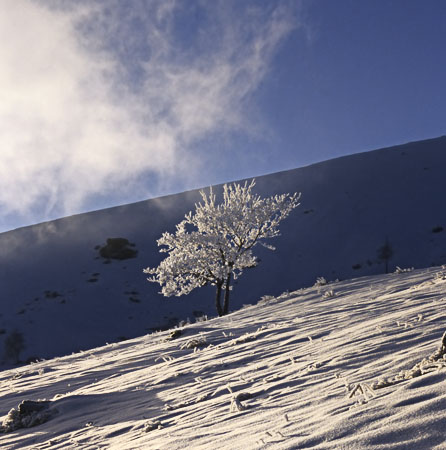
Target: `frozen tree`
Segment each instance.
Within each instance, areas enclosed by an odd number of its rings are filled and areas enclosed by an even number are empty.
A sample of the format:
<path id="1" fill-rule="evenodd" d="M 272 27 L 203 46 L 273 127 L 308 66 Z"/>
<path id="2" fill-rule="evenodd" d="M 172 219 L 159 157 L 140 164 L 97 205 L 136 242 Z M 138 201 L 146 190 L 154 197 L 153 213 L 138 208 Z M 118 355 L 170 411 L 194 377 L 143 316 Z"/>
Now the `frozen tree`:
<path id="1" fill-rule="evenodd" d="M 272 246 L 264 241 L 279 235 L 278 225 L 299 203 L 300 194 L 285 194 L 262 198 L 252 192 L 255 183 L 254 179 L 251 183 L 223 185 L 223 201 L 217 204 L 216 197 L 211 187 L 209 195 L 201 190 L 202 202 L 195 205 L 195 212 L 189 212 L 177 226 L 174 234 L 165 232 L 157 242 L 159 246 L 164 246 L 160 251 L 169 254 L 156 268 L 147 268 L 143 271 L 153 276 L 147 280 L 158 283 L 162 286 L 161 293 L 166 296 L 178 296 L 190 293 L 193 289 L 210 284 L 216 286 L 216 309 L 220 316 L 228 313 L 231 283 L 241 275 L 244 269 L 256 266 L 258 261 L 251 250 L 259 243 L 274 251 Z M 224 294 L 224 302 L 222 307 L 221 302 L 222 291 Z"/>

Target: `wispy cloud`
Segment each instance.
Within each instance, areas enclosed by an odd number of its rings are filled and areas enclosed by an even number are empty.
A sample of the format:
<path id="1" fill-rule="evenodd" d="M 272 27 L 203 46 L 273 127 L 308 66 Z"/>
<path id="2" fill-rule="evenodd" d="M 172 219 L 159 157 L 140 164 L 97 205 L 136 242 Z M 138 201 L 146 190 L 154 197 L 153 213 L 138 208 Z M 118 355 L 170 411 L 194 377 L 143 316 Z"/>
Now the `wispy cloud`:
<path id="1" fill-rule="evenodd" d="M 153 178 L 152 189 L 154 193 L 170 188 L 200 168 L 201 153 L 196 151 L 198 143 L 213 133 L 249 130 L 252 126 L 246 118 L 247 105 L 267 73 L 272 59 L 280 43 L 298 24 L 295 6 L 287 2 L 177 2 L 173 0 L 121 2 L 117 0 L 79 2 L 4 0 L 0 3 L 0 187 L 0 211 L 3 215 L 18 214 L 31 220 L 42 220 L 51 215 L 78 212 L 92 197 L 118 191 L 123 199 L 130 191 L 148 189 L 137 185 L 141 175 Z"/>

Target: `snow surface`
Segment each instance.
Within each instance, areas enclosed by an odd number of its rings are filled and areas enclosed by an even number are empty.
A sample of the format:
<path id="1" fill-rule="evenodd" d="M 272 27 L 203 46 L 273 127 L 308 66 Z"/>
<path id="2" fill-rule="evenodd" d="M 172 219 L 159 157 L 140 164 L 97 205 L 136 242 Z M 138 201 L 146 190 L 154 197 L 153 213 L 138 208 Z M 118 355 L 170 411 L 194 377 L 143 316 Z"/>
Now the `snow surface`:
<path id="1" fill-rule="evenodd" d="M 2 288 L 0 307 L 0 362 L 6 362 L 3 353 L 4 341 L 14 329 L 23 334 L 26 343 L 19 359 L 59 356 L 142 335 L 157 329 L 170 327 L 183 319 L 215 314 L 213 287 L 197 290 L 185 297 L 167 299 L 158 294 L 159 286 L 148 282 L 142 268 L 157 266 L 165 254 L 160 254 L 156 242 L 164 231 L 174 231 L 176 225 L 200 198 L 198 190 L 60 219 L 0 234 L 0 284 Z M 307 167 L 256 178 L 255 191 L 263 196 L 285 193 L 302 192 L 301 205 L 279 226 L 283 235 L 271 241 L 277 251 L 259 249 L 260 264 L 238 279 L 231 296 L 231 309 L 238 309 L 244 304 L 255 304 L 263 295 L 278 295 L 285 289 L 292 290 L 311 285 L 318 276 L 343 279 L 384 273 L 384 265 L 376 253 L 388 237 L 395 254 L 389 262 L 392 272 L 396 266 L 421 268 L 446 263 L 446 210 L 443 199 L 446 191 L 446 136 L 336 159 Z M 112 237 L 124 237 L 134 244 L 138 254 L 135 259 L 105 261 L 96 249 Z"/>
<path id="2" fill-rule="evenodd" d="M 0 449 L 169 449 L 349 449 L 446 449 L 446 363 L 444 359 L 426 368 L 425 374 L 406 380 L 397 380 L 399 374 L 409 370 L 437 349 L 446 326 L 446 266 L 394 274 L 365 277 L 302 289 L 275 297 L 266 297 L 259 304 L 246 307 L 227 316 L 185 326 L 175 334 L 170 330 L 6 371 L 0 373 L 1 414 L 5 415 L 23 400 L 50 400 L 50 418 L 46 423 L 0 435 Z"/>

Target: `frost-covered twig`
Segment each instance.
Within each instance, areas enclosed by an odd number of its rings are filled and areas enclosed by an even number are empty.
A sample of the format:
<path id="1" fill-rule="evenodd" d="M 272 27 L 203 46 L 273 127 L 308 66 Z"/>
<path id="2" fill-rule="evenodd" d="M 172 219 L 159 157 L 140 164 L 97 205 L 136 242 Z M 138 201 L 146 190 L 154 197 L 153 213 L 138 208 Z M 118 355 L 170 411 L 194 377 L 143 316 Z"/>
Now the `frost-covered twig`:
<path id="1" fill-rule="evenodd" d="M 237 397 L 232 397 L 231 402 L 230 408 L 230 412 L 234 412 L 241 411 L 245 410 L 246 408 L 238 399 Z"/>
<path id="2" fill-rule="evenodd" d="M 158 356 L 155 360 L 155 362 L 158 362 L 161 358 L 164 362 L 168 362 L 174 360 L 174 358 L 170 355 L 162 355 Z"/>
<path id="3" fill-rule="evenodd" d="M 414 267 L 408 268 L 401 268 L 398 266 L 396 266 L 396 269 L 394 273 L 399 274 L 403 273 L 412 272 L 414 269 Z"/>
<path id="4" fill-rule="evenodd" d="M 354 386 L 354 387 L 350 392 L 347 398 L 351 398 L 356 395 L 363 395 L 367 401 L 370 397 L 374 397 L 375 395 L 372 389 L 368 384 L 364 383 L 359 383 Z"/>
<path id="5" fill-rule="evenodd" d="M 324 286 L 328 284 L 327 279 L 326 281 L 325 277 L 317 277 L 316 281 L 314 285 L 314 287 L 319 287 Z"/>
<path id="6" fill-rule="evenodd" d="M 335 296 L 334 290 L 332 289 L 325 291 L 323 295 L 323 297 L 324 299 L 331 298 Z"/>
<path id="7" fill-rule="evenodd" d="M 319 287 L 326 286 L 326 285 L 339 282 L 339 279 L 337 279 L 333 281 L 327 281 L 325 277 L 317 277 L 314 287 Z"/>
<path id="8" fill-rule="evenodd" d="M 257 339 L 257 334 L 259 333 L 255 332 L 257 333 L 247 333 L 236 339 L 231 342 L 231 345 L 235 345 L 249 342 L 253 341 Z"/>
<path id="9" fill-rule="evenodd" d="M 232 396 L 231 401 L 230 408 L 230 412 L 232 412 L 243 411 L 247 409 L 247 406 L 242 404 L 241 402 L 248 399 L 252 398 L 252 394 L 246 392 L 242 392 L 240 393 Z M 232 394 L 232 389 L 230 391 Z"/>
<path id="10" fill-rule="evenodd" d="M 200 338 L 196 338 L 189 340 L 185 343 L 180 346 L 180 349 L 194 349 L 203 346 L 207 345 L 207 342 L 205 337 L 198 337 Z"/>
<path id="11" fill-rule="evenodd" d="M 259 305 L 264 305 L 270 303 L 274 298 L 273 296 L 269 295 L 265 295 L 260 298 L 260 300 L 256 303 Z"/>

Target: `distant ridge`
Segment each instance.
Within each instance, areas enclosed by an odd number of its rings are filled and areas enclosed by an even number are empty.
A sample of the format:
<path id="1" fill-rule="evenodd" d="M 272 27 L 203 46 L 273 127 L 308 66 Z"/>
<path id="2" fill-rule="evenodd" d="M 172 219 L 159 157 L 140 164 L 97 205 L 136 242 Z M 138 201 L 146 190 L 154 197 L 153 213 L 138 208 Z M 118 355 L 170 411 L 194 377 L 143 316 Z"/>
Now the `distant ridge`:
<path id="1" fill-rule="evenodd" d="M 2 301 L 0 309 L 0 349 L 13 328 L 24 334 L 25 346 L 20 358 L 54 356 L 144 334 L 153 329 L 171 326 L 180 320 L 205 314 L 213 315 L 213 288 L 204 288 L 185 297 L 166 299 L 157 294 L 157 287 L 147 282 L 142 271 L 144 267 L 157 265 L 163 256 L 158 251 L 156 240 L 164 230 L 172 230 L 199 198 L 199 190 L 186 192 L 77 215 L 14 230 L 0 234 L 0 281 L 2 288 Z M 261 263 L 242 277 L 234 288 L 232 307 L 237 308 L 246 303 L 255 303 L 262 295 L 278 295 L 285 289 L 292 290 L 313 284 L 317 276 L 342 279 L 384 273 L 384 262 L 377 256 L 387 237 L 394 254 L 389 261 L 390 270 L 400 267 L 425 267 L 446 263 L 446 210 L 444 200 L 446 189 L 446 136 L 435 138 L 346 156 L 300 168 L 257 177 L 256 192 L 265 195 L 287 192 L 302 192 L 301 204 L 281 226 L 282 236 L 275 240 L 276 252 L 259 251 Z M 137 254 L 131 259 L 107 260 L 99 255 L 108 238 L 125 238 Z"/>

